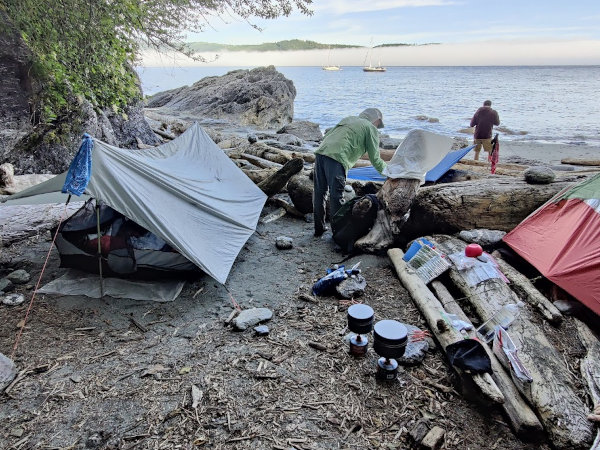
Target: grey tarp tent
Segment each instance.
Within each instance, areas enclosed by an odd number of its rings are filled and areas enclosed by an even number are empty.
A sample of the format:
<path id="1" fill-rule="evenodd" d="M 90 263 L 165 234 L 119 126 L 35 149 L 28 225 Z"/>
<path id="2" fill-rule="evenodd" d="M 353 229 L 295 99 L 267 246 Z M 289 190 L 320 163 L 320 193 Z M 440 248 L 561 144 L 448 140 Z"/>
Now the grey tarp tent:
<path id="1" fill-rule="evenodd" d="M 224 283 L 240 250 L 254 231 L 267 197 L 224 153 L 197 123 L 175 140 L 157 147 L 142 150 L 120 149 L 95 139 L 92 154 L 92 174 L 84 194 L 97 199 L 163 239 L 175 249 L 220 283 Z M 67 172 L 9 197 L 5 204 L 34 204 L 66 201 L 67 195 L 61 193 Z"/>

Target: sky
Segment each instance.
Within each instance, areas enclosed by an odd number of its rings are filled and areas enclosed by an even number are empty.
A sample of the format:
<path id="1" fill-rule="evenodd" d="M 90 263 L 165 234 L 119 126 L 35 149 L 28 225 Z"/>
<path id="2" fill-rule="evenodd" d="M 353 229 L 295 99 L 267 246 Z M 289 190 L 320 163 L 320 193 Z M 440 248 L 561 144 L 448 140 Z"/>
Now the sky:
<path id="1" fill-rule="evenodd" d="M 229 44 L 257 44 L 292 39 L 311 40 L 326 44 L 350 44 L 368 47 L 386 43 L 441 44 L 437 46 L 422 46 L 411 50 L 378 50 L 378 57 L 387 65 L 474 65 L 489 65 L 491 60 L 500 65 L 515 64 L 600 64 L 600 1 L 596 0 L 519 0 L 474 1 L 470 0 L 312 0 L 313 16 L 306 16 L 297 12 L 272 20 L 251 20 L 263 30 L 255 30 L 245 21 L 234 16 L 213 17 L 203 33 L 186 35 L 188 40 Z M 328 52 L 317 57 L 305 54 L 289 55 L 263 54 L 258 62 L 254 54 L 221 55 L 214 65 L 228 65 L 237 60 L 240 65 L 278 64 L 283 65 L 324 65 L 332 58 L 331 64 L 350 65 L 362 65 L 366 53 L 364 49 L 359 52 L 335 51 L 334 56 Z M 147 55 L 147 61 L 157 62 Z M 159 64 L 170 64 L 168 59 Z M 188 64 L 178 60 L 176 64 Z M 431 59 L 440 59 L 437 64 Z"/>

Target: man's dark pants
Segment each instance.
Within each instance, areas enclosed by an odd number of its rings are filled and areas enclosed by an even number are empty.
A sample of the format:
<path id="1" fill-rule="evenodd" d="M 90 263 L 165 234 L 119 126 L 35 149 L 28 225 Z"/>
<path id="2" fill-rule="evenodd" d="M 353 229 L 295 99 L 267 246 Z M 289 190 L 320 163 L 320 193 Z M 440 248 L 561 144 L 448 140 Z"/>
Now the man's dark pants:
<path id="1" fill-rule="evenodd" d="M 342 203 L 343 194 L 346 181 L 346 175 L 345 170 L 342 164 L 329 157 L 323 155 L 317 154 L 314 166 L 313 175 L 314 188 L 313 197 L 314 221 L 315 236 L 323 234 L 325 227 L 325 207 L 327 190 L 330 194 L 330 203 L 329 214 L 331 218 L 340 207 Z"/>

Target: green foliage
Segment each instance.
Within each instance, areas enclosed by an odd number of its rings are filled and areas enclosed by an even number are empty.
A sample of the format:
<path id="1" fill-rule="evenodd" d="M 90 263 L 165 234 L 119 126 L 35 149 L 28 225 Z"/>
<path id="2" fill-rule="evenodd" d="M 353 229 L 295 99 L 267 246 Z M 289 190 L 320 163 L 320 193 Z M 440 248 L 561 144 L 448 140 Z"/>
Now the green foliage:
<path id="1" fill-rule="evenodd" d="M 202 31 L 207 24 L 207 18 L 222 15 L 236 15 L 247 20 L 252 17 L 270 19 L 289 14 L 295 8 L 308 15 L 310 0 L 0 0 L 0 9 L 6 12 L 11 26 L 16 29 L 33 53 L 31 74 L 42 86 L 40 97 L 35 99 L 40 122 L 48 124 L 69 114 L 83 98 L 99 108 L 109 107 L 119 111 L 141 95 L 133 68 L 141 45 L 161 50 L 176 50 L 190 55 L 191 50 L 183 44 L 184 31 Z"/>

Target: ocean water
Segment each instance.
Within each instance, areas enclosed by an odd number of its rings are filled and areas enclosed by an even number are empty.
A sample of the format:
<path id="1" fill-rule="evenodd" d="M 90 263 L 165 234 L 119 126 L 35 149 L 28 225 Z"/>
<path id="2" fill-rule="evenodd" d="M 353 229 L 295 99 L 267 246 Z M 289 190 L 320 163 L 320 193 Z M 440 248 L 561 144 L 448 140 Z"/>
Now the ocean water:
<path id="1" fill-rule="evenodd" d="M 410 129 L 418 128 L 453 136 L 470 136 L 459 131 L 468 126 L 473 113 L 487 99 L 491 100 L 500 117 L 501 125 L 499 131 L 503 140 L 533 141 L 579 145 L 600 146 L 600 66 L 572 66 L 504 67 L 388 67 L 386 73 L 366 73 L 359 67 L 345 67 L 340 71 L 325 71 L 318 67 L 277 67 L 285 76 L 293 81 L 297 91 L 294 106 L 294 120 L 308 120 L 319 124 L 323 130 L 334 125 L 343 117 L 356 114 L 368 107 L 377 107 L 383 112 L 385 127 L 382 132 L 394 137 L 404 137 Z M 224 74 L 232 70 L 249 67 L 139 67 L 138 72 L 146 95 L 194 83 L 204 77 Z"/>

